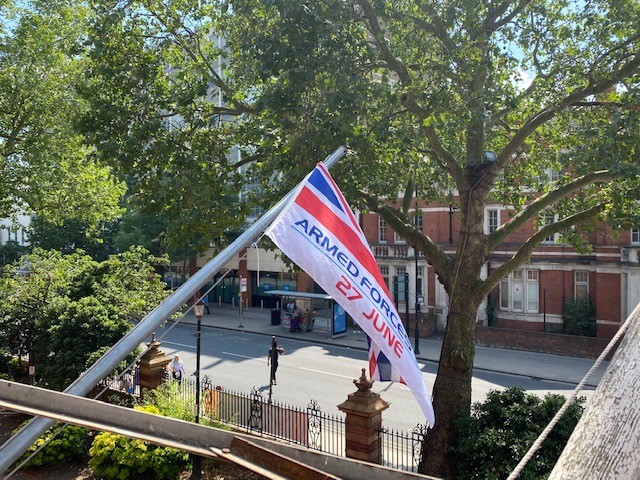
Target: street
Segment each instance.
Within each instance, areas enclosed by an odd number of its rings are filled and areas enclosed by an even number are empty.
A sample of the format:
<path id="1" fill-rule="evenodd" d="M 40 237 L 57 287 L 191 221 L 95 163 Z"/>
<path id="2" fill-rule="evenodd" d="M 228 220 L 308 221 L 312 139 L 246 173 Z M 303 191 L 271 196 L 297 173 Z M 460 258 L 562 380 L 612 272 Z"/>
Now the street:
<path id="1" fill-rule="evenodd" d="M 338 415 L 337 405 L 345 401 L 348 395 L 356 390 L 352 381 L 360 376 L 362 368 L 368 368 L 366 351 L 352 348 L 324 344 L 320 345 L 293 339 L 279 339 L 278 346 L 284 347 L 285 353 L 280 359 L 277 375 L 277 383 L 272 390 L 272 401 L 304 408 L 314 399 L 323 412 Z M 267 400 L 269 391 L 269 368 L 267 364 L 267 355 L 271 342 L 271 336 L 213 328 L 203 328 L 202 333 L 201 359 L 202 375 L 207 375 L 215 385 L 249 394 L 252 388 L 259 389 Z M 518 386 L 538 395 L 557 393 L 568 396 L 576 385 L 558 382 L 539 380 L 523 376 L 475 370 L 472 386 L 472 401 L 476 402 L 484 400 L 488 391 Z M 392 405 L 382 414 L 385 427 L 400 430 L 410 429 L 425 421 L 417 403 L 408 388 L 401 384 L 376 381 L 372 389 Z M 187 325 L 177 325 L 163 338 L 164 330 L 157 333 L 162 342 L 162 350 L 168 355 L 180 354 L 189 376 L 196 370 L 195 327 Z M 432 391 L 437 367 L 436 362 L 427 362 L 421 365 L 428 391 Z M 594 389 L 580 393 L 588 398 Z"/>

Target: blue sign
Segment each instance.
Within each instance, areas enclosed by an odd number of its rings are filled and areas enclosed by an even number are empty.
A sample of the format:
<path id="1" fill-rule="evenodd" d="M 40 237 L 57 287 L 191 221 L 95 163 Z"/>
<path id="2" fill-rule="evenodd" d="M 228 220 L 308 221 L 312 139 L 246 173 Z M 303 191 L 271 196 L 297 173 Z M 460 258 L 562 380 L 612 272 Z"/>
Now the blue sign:
<path id="1" fill-rule="evenodd" d="M 333 308 L 333 314 L 332 329 L 331 334 L 333 335 L 346 333 L 347 329 L 346 322 L 346 312 L 343 307 L 336 303 L 334 303 Z"/>
<path id="2" fill-rule="evenodd" d="M 290 290 L 290 285 L 283 285 L 283 290 L 288 291 Z"/>
<path id="3" fill-rule="evenodd" d="M 270 290 L 270 284 L 268 283 L 263 283 L 263 290 L 266 291 Z"/>

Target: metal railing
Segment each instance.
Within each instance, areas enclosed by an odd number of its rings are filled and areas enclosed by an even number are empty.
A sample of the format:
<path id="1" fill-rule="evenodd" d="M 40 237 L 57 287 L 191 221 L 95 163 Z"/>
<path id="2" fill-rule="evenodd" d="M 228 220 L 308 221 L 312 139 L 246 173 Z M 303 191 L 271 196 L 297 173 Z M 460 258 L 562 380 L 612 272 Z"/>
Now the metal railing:
<path id="1" fill-rule="evenodd" d="M 315 450 L 341 456 L 345 454 L 344 434 L 345 422 L 343 418 L 323 413 L 314 400 L 305 408 L 265 400 L 261 392 L 254 388 L 249 394 L 223 388 L 205 380 L 202 387 L 204 415 L 214 420 L 254 434 L 282 440 Z"/>
<path id="2" fill-rule="evenodd" d="M 140 396 L 140 375 L 139 368 L 135 367 L 129 371 L 123 373 L 119 375 L 115 374 L 108 376 L 98 383 L 97 387 L 107 388 L 112 391 L 116 391 L 129 394 L 138 397 Z"/>
<path id="3" fill-rule="evenodd" d="M 333 415 L 323 412 L 315 400 L 311 400 L 306 407 L 299 407 L 265 399 L 261 391 L 254 388 L 249 394 L 214 385 L 206 375 L 201 381 L 201 416 L 249 433 L 284 441 L 321 452 L 346 457 L 345 418 L 341 415 Z M 381 426 L 378 430 L 381 457 L 383 466 L 416 473 L 421 457 L 421 447 L 427 428 L 420 424 L 408 432 L 388 429 Z M 113 390 L 128 394 L 135 397 L 140 396 L 139 373 L 136 367 L 129 375 L 114 375 L 106 378 L 101 384 Z M 164 381 L 178 383 L 178 388 L 172 389 L 176 401 L 182 403 L 194 403 L 196 383 L 193 378 L 185 377 L 179 383 L 168 375 L 163 375 Z M 133 379 L 132 385 L 129 379 Z"/>
<path id="4" fill-rule="evenodd" d="M 399 431 L 382 427 L 378 430 L 380 437 L 382 465 L 393 468 L 413 472 L 417 472 L 422 456 L 422 444 L 427 431 L 426 425 L 419 424 L 409 432 Z"/>

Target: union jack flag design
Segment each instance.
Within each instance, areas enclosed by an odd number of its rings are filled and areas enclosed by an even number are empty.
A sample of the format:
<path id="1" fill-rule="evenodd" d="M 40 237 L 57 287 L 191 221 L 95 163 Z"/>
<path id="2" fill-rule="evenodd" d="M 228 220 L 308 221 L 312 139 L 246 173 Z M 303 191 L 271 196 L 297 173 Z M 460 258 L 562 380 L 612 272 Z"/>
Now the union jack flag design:
<path id="1" fill-rule="evenodd" d="M 371 340 L 369 336 L 367 336 L 367 340 L 369 349 L 369 375 L 371 380 L 383 382 L 396 382 L 405 383 L 401 376 L 393 366 L 390 361 Z"/>
<path id="2" fill-rule="evenodd" d="M 397 372 L 398 381 L 402 379 L 412 392 L 430 425 L 434 426 L 435 418 L 430 399 L 409 339 L 365 236 L 347 202 L 324 165 L 320 163 L 304 180 L 279 215 L 265 232 L 284 253 L 311 276 L 354 320 L 370 338 L 377 351 L 375 358 L 378 373 L 387 368 L 383 358 L 387 359 Z"/>

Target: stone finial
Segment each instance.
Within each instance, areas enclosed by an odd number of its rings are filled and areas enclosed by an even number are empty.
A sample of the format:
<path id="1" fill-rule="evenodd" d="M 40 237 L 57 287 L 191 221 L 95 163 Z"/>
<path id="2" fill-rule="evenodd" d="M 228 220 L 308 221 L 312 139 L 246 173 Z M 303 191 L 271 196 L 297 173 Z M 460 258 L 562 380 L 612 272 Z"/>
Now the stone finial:
<path id="1" fill-rule="evenodd" d="M 152 350 L 157 351 L 162 343 L 157 340 L 155 332 L 152 332 L 152 336 L 151 340 L 147 345 L 151 351 Z"/>
<path id="2" fill-rule="evenodd" d="M 369 391 L 373 385 L 373 381 L 369 380 L 366 375 L 365 370 L 365 368 L 362 368 L 362 372 L 360 378 L 356 380 L 354 378 L 353 382 L 356 386 L 358 390 L 358 391 L 363 392 Z"/>

